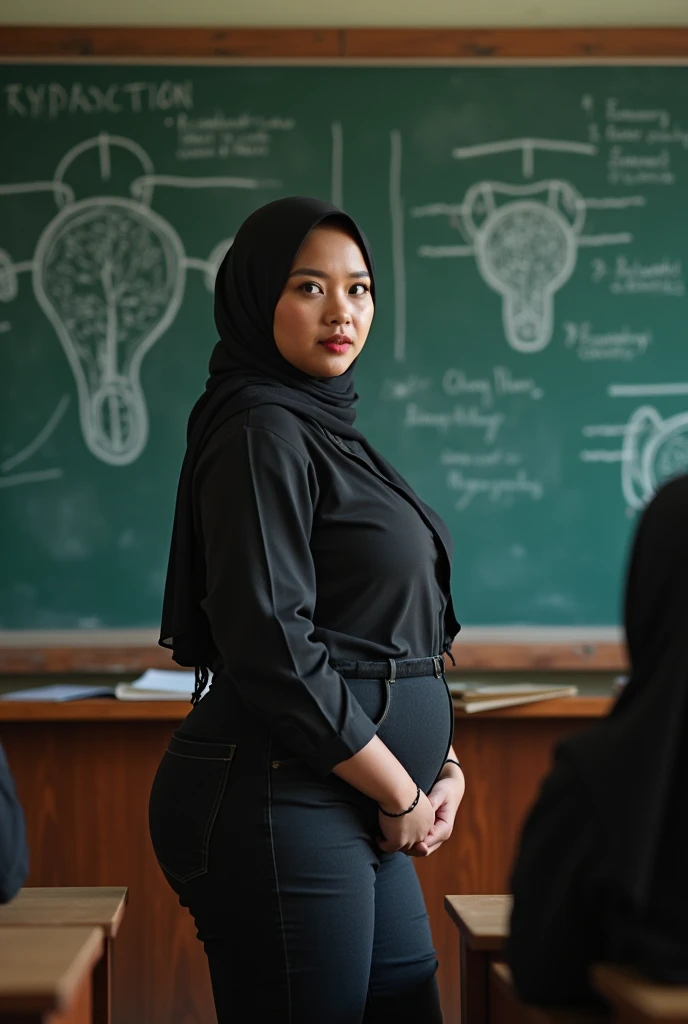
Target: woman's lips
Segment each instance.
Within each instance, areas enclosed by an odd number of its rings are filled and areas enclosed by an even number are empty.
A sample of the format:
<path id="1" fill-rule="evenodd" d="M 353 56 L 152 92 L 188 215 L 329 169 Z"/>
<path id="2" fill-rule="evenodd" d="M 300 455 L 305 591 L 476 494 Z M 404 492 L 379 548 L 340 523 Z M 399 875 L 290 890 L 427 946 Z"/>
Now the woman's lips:
<path id="1" fill-rule="evenodd" d="M 351 339 L 345 335 L 335 335 L 321 342 L 321 343 L 325 348 L 334 353 L 339 354 L 346 352 L 352 343 Z"/>

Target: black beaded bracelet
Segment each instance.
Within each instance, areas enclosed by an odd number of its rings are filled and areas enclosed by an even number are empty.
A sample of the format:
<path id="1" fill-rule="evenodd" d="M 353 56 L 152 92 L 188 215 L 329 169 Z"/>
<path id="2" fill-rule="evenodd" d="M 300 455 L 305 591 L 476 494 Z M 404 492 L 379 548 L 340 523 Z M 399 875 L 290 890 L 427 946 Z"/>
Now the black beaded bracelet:
<path id="1" fill-rule="evenodd" d="M 447 764 L 448 763 L 452 763 L 456 765 L 460 768 L 462 767 L 458 761 L 459 760 L 452 759 L 448 759 L 443 763 Z"/>
<path id="2" fill-rule="evenodd" d="M 386 812 L 378 803 L 378 807 L 381 813 L 386 816 L 391 818 L 395 818 L 406 815 L 414 810 L 418 803 L 420 798 L 420 788 L 418 785 L 416 796 L 412 804 L 407 809 L 400 812 L 394 813 Z"/>

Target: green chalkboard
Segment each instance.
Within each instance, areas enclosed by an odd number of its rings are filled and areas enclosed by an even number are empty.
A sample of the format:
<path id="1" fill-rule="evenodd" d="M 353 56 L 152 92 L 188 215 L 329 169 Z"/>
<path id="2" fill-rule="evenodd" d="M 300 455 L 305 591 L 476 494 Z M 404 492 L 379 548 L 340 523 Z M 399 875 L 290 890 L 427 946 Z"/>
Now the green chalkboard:
<path id="1" fill-rule="evenodd" d="M 688 361 L 686 279 L 688 248 L 688 70 L 682 66 L 483 66 L 18 64 L 0 64 L 0 544 L 0 627 L 19 630 L 154 627 L 158 620 L 174 494 L 188 410 L 202 386 L 214 335 L 210 286 L 215 268 L 238 226 L 253 208 L 284 194 L 312 194 L 342 202 L 369 233 L 378 263 L 378 311 L 358 376 L 361 427 L 447 520 L 456 543 L 454 597 L 461 620 L 481 626 L 614 626 L 619 620 L 618 592 L 631 527 L 659 481 L 688 466 Z"/>

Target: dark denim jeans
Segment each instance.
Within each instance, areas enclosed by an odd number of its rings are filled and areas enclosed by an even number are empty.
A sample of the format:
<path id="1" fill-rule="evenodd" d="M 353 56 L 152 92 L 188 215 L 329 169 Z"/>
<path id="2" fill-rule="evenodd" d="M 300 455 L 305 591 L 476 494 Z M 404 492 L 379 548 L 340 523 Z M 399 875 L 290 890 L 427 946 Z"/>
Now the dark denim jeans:
<path id="1" fill-rule="evenodd" d="M 226 678 L 216 682 L 173 737 L 156 776 L 150 802 L 150 829 L 156 856 L 181 904 L 190 909 L 207 954 L 219 1024 L 268 1020 L 275 1024 L 405 1024 L 439 1024 L 441 1020 L 435 975 L 437 965 L 422 895 L 412 860 L 403 854 L 384 854 L 376 847 L 377 815 L 375 804 L 332 774 L 323 779 L 295 757 L 248 711 Z M 391 688 L 382 681 L 349 680 L 349 685 L 371 718 L 379 724 L 379 735 L 397 754 L 424 790 L 430 789 L 450 746 L 453 717 L 445 680 L 431 677 L 396 681 Z"/>

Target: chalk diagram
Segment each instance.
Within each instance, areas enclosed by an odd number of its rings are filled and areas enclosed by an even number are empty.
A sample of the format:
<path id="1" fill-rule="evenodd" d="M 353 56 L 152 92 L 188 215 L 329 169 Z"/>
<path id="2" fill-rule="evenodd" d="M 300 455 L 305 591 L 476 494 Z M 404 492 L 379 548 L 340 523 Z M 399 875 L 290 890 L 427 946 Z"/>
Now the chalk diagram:
<path id="1" fill-rule="evenodd" d="M 64 475 L 61 467 L 54 467 L 38 470 L 22 469 L 17 472 L 18 467 L 22 466 L 47 443 L 62 419 L 70 403 L 70 395 L 62 395 L 55 409 L 45 424 L 31 441 L 16 453 L 0 461 L 0 489 L 57 479 Z"/>
<path id="2" fill-rule="evenodd" d="M 0 197 L 32 192 L 52 192 L 59 211 L 41 232 L 31 260 L 16 263 L 5 249 L 0 247 L 0 302 L 9 303 L 18 296 L 18 275 L 30 272 L 35 299 L 53 327 L 66 356 L 75 381 L 82 435 L 91 454 L 111 466 L 125 466 L 136 460 L 146 446 L 149 431 L 147 407 L 140 380 L 142 358 L 173 323 L 183 300 L 187 270 L 199 270 L 208 289 L 212 291 L 218 267 L 233 239 L 219 239 L 206 258 L 188 257 L 175 227 L 151 208 L 155 188 L 167 187 L 182 189 L 279 189 L 281 182 L 226 176 L 189 178 L 155 174 L 149 155 L 132 139 L 102 133 L 71 148 L 59 163 L 51 180 L 0 185 Z M 110 180 L 113 156 L 121 148 L 136 157 L 143 172 L 130 183 L 130 198 L 104 194 L 80 200 L 64 179 L 73 162 L 89 150 L 96 150 L 102 183 Z M 0 466 L 0 474 L 15 466 L 21 453 L 35 454 L 53 432 L 67 407 L 63 408 L 56 422 L 53 414 L 34 441 Z M 31 482 L 32 474 L 22 474 L 17 483 Z M 0 487 L 9 485 L 10 478 L 0 477 Z"/>
<path id="3" fill-rule="evenodd" d="M 546 348 L 552 339 L 554 324 L 554 296 L 567 282 L 575 269 L 579 248 L 589 246 L 626 245 L 634 240 L 629 232 L 590 235 L 584 233 L 587 211 L 593 209 L 619 210 L 646 204 L 643 196 L 585 198 L 568 180 L 552 179 L 515 184 L 486 179 L 469 186 L 460 204 L 432 203 L 410 210 L 411 218 L 445 217 L 451 229 L 461 233 L 464 243 L 452 245 L 420 245 L 418 255 L 424 259 L 474 257 L 479 271 L 486 284 L 501 296 L 503 329 L 507 342 L 514 351 L 525 354 L 538 352 Z M 462 161 L 515 151 L 522 152 L 522 177 L 529 180 L 534 174 L 534 156 L 537 151 L 559 152 L 589 157 L 596 156 L 597 146 L 574 141 L 519 138 L 480 145 L 454 148 L 452 158 Z M 395 356 L 401 362 L 405 357 L 405 340 L 401 331 L 397 336 Z"/>
<path id="4" fill-rule="evenodd" d="M 580 452 L 583 462 L 612 464 L 621 463 L 620 481 L 622 493 L 629 509 L 642 510 L 661 484 L 676 475 L 688 472 L 688 411 L 664 418 L 654 405 L 644 404 L 636 408 L 625 423 L 588 425 L 582 429 L 586 438 L 619 439 L 620 447 L 587 449 Z M 612 398 L 688 397 L 688 382 L 652 385 L 609 385 L 608 393 Z"/>

